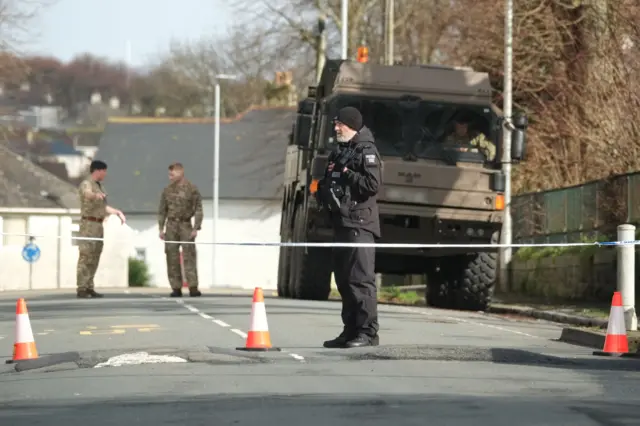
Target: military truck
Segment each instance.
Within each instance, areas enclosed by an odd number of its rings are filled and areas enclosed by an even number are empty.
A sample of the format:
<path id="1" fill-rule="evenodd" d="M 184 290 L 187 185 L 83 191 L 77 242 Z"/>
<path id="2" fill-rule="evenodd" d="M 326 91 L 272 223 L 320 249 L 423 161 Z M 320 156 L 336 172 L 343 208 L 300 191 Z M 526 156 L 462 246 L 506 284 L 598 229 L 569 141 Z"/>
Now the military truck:
<path id="1" fill-rule="evenodd" d="M 317 181 L 323 177 L 329 153 L 336 148 L 333 120 L 338 110 L 345 106 L 354 106 L 361 111 L 365 124 L 373 133 L 383 161 L 383 181 L 378 197 L 382 237 L 377 243 L 400 243 L 456 245 L 479 244 L 490 245 L 499 242 L 503 219 L 505 178 L 501 170 L 503 118 L 500 111 L 492 102 L 492 90 L 487 73 L 476 72 L 469 68 L 434 66 L 391 66 L 345 60 L 327 60 L 318 85 L 310 88 L 308 97 L 300 102 L 287 149 L 280 235 L 282 242 L 332 242 L 332 231 L 325 212 L 316 202 Z M 416 249 L 376 248 L 376 272 L 384 274 L 423 275 L 427 278 L 426 301 L 433 307 L 467 310 L 487 310 L 498 274 L 498 248 L 437 247 Z M 288 298 L 326 300 L 331 292 L 331 247 L 281 247 L 278 272 L 278 295 Z M 495 160 L 490 159 L 473 146 L 459 146 L 443 143 L 459 114 L 467 115 L 471 135 L 482 133 L 496 146 Z M 511 163 L 524 161 L 527 120 L 521 115 L 512 120 Z"/>

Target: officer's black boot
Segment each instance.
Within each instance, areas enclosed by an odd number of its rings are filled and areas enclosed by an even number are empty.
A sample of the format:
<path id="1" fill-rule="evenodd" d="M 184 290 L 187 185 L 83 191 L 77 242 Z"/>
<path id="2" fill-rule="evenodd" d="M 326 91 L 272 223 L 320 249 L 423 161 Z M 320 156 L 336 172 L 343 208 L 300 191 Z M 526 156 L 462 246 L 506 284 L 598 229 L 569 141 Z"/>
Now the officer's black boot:
<path id="1" fill-rule="evenodd" d="M 331 340 L 326 341 L 322 344 L 326 348 L 344 348 L 346 347 L 346 343 L 349 341 L 349 337 L 347 331 L 343 331 L 339 336 Z"/>
<path id="2" fill-rule="evenodd" d="M 203 294 L 196 288 L 191 288 L 193 289 L 189 289 L 189 293 L 191 297 L 199 297 Z"/>
<path id="3" fill-rule="evenodd" d="M 174 289 L 170 295 L 170 297 L 182 297 L 182 290 L 180 289 Z"/>
<path id="4" fill-rule="evenodd" d="M 346 348 L 353 348 L 371 346 L 379 346 L 379 338 L 377 335 L 373 337 L 368 336 L 364 334 L 359 334 L 355 339 L 349 340 L 346 344 Z"/>

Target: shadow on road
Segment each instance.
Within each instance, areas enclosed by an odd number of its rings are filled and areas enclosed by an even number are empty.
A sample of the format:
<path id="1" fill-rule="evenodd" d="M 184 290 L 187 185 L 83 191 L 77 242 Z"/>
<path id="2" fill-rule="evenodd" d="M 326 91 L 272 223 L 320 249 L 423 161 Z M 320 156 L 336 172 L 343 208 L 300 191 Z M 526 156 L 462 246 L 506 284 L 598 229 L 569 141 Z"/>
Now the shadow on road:
<path id="1" fill-rule="evenodd" d="M 601 371 L 623 371 L 636 372 L 640 371 L 640 359 L 626 358 L 615 358 L 595 356 L 591 358 L 586 357 L 549 355 L 526 350 L 511 348 L 498 348 L 471 346 L 402 345 L 394 345 L 352 350 L 318 350 L 306 356 L 307 362 L 312 362 L 318 359 L 330 359 L 354 361 L 411 361 L 486 362 L 496 364 L 553 368 L 568 370 Z M 302 349 L 298 347 L 289 349 Z"/>
<path id="2" fill-rule="evenodd" d="M 68 400 L 50 401 L 46 404 L 34 402 L 0 406 L 0 424 L 14 426 L 46 426 L 179 425 L 189 426 L 204 425 L 226 426 L 230 425 L 247 426 L 251 425 L 280 426 L 292 425 L 319 426 L 351 426 L 355 425 L 378 426 L 399 425 L 460 426 L 514 426 L 583 426 L 590 425 L 623 426 L 635 424 L 640 416 L 640 406 L 632 404 L 592 402 L 554 396 L 528 398 L 500 397 L 474 397 L 439 395 L 382 395 L 360 396 L 338 394 L 311 396 L 244 395 L 224 396 L 214 395 L 177 398 L 167 396 L 103 401 L 97 400 L 72 401 Z"/>

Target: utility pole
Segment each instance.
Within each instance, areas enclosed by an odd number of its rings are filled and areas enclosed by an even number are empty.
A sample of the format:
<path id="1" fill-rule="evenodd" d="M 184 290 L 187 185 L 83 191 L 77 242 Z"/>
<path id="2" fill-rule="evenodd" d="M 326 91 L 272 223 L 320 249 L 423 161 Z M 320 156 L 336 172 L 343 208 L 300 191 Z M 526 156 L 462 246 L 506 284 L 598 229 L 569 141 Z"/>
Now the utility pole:
<path id="1" fill-rule="evenodd" d="M 395 56 L 394 49 L 394 35 L 395 23 L 394 12 L 395 4 L 394 0 L 385 0 L 385 63 L 388 65 L 393 65 Z"/>
<path id="2" fill-rule="evenodd" d="M 341 59 L 346 60 L 348 56 L 348 14 L 349 0 L 341 0 L 341 22 L 342 20 L 341 37 L 342 50 Z"/>
<path id="3" fill-rule="evenodd" d="M 505 200 L 504 217 L 502 231 L 502 244 L 508 245 L 512 244 L 511 190 L 511 149 L 512 121 L 512 52 L 513 38 L 512 34 L 513 14 L 513 0 L 505 0 L 505 36 L 504 69 L 503 112 L 505 120 L 503 127 L 503 145 L 502 162 L 503 172 L 505 176 Z M 510 265 L 512 256 L 512 247 L 503 247 L 500 252 L 501 256 L 500 262 L 501 268 L 501 282 L 502 290 L 508 290 Z"/>
<path id="4" fill-rule="evenodd" d="M 319 17 L 316 38 L 316 83 L 319 83 L 324 66 L 326 57 L 326 17 L 322 13 Z"/>

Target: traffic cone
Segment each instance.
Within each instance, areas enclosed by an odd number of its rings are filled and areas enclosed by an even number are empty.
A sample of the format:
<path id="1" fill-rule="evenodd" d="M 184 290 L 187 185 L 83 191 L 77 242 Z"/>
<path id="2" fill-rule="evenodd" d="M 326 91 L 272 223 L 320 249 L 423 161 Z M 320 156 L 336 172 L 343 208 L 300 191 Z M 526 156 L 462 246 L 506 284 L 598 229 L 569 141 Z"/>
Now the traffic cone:
<path id="1" fill-rule="evenodd" d="M 282 349 L 272 347 L 270 337 L 264 300 L 262 288 L 256 287 L 254 291 L 251 316 L 250 321 L 250 328 L 247 337 L 245 347 L 237 348 L 238 350 L 255 351 L 279 351 Z"/>
<path id="2" fill-rule="evenodd" d="M 16 361 L 29 360 L 38 358 L 38 355 L 28 313 L 25 300 L 21 298 L 17 301 L 16 316 L 15 341 L 14 345 L 13 358 L 14 359 L 6 361 L 6 363 L 12 363 Z"/>
<path id="3" fill-rule="evenodd" d="M 613 296 L 606 337 L 603 350 L 601 351 L 594 351 L 593 354 L 603 356 L 620 356 L 628 353 L 628 342 L 624 317 L 624 310 L 623 310 L 621 293 L 616 291 Z"/>

